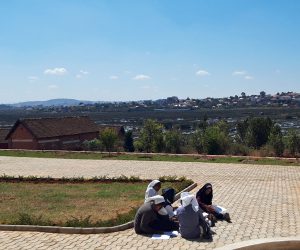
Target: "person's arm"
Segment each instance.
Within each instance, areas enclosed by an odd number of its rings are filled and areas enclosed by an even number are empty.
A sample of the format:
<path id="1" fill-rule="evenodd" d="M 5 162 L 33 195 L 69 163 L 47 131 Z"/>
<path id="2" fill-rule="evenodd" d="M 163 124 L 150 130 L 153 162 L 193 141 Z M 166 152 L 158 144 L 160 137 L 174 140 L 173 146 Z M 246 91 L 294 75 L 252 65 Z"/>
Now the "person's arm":
<path id="1" fill-rule="evenodd" d="M 214 211 L 214 210 L 211 206 L 206 204 L 201 201 L 200 197 L 197 197 L 197 200 L 200 207 L 206 212 L 208 212 L 213 213 Z"/>

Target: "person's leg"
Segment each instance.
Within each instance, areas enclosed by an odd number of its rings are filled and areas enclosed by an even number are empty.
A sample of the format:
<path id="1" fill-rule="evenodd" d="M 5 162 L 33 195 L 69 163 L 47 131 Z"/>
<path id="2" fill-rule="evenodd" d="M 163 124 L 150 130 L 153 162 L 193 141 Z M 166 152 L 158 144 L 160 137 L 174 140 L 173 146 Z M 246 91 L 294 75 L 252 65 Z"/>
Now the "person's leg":
<path id="1" fill-rule="evenodd" d="M 224 220 L 224 215 L 220 213 L 214 212 L 213 215 L 219 220 Z"/>
<path id="2" fill-rule="evenodd" d="M 230 219 L 229 213 L 227 213 L 223 214 L 219 213 L 216 212 L 212 214 L 219 220 L 224 220 L 230 223 L 231 221 L 231 217 Z"/>
<path id="3" fill-rule="evenodd" d="M 206 222 L 204 217 L 203 216 L 201 212 L 199 212 L 199 217 L 200 215 L 199 222 L 200 226 L 203 230 L 203 236 L 205 239 L 209 239 L 213 237 L 212 236 L 210 228 Z"/>

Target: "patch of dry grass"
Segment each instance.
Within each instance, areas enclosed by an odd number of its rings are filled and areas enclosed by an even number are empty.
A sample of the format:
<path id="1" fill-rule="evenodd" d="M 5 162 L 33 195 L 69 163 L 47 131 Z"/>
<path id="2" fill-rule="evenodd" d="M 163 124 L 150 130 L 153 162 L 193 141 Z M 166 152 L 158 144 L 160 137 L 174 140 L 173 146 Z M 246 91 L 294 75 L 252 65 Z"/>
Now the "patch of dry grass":
<path id="1" fill-rule="evenodd" d="M 0 182 L 0 224 L 15 224 L 21 214 L 29 215 L 37 218 L 41 217 L 45 221 L 49 222 L 45 224 L 58 225 L 65 225 L 66 222 L 75 218 L 82 219 L 86 218 L 90 215 L 90 222 L 95 223 L 101 221 L 105 221 L 117 218 L 121 214 L 127 214 L 138 207 L 143 203 L 145 190 L 148 183 L 144 182 L 126 183 L 117 182 L 107 183 L 36 183 L 20 182 L 16 183 Z M 176 183 L 164 182 L 162 188 L 171 186 L 178 190 L 175 186 L 179 187 L 180 183 Z"/>

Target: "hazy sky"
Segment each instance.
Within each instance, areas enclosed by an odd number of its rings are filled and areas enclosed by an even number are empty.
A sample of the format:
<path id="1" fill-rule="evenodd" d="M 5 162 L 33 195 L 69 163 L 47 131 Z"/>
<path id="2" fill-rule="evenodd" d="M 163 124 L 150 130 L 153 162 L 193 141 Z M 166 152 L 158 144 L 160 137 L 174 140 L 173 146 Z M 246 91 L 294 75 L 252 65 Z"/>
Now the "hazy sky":
<path id="1" fill-rule="evenodd" d="M 295 0 L 145 0 L 10 0 L 1 2 L 0 9 L 0 103 L 8 103 L 31 100 L 43 100 L 55 98 L 73 98 L 85 100 L 127 100 L 156 99 L 171 96 L 201 98 L 210 96 L 217 97 L 239 94 L 243 91 L 249 94 L 259 93 L 262 89 L 269 93 L 280 91 L 300 91 L 300 1 Z"/>

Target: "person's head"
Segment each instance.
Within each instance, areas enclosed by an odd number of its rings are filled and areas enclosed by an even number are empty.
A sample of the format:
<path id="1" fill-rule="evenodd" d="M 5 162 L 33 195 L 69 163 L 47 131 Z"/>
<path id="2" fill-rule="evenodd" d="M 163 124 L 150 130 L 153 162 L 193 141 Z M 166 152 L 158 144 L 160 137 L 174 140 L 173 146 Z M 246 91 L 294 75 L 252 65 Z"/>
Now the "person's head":
<path id="1" fill-rule="evenodd" d="M 162 196 L 164 197 L 167 204 L 172 204 L 174 202 L 175 194 L 175 190 L 172 188 L 165 188 L 167 189 L 163 189 L 162 192 Z"/>
<path id="2" fill-rule="evenodd" d="M 156 195 L 156 196 L 151 197 L 146 200 L 146 202 L 150 202 L 152 206 L 153 210 L 157 212 L 162 209 L 165 203 L 164 197 L 160 195 Z"/>
<path id="3" fill-rule="evenodd" d="M 210 186 L 211 187 L 207 187 L 205 191 L 205 194 L 208 195 L 212 193 L 212 187 Z"/>
<path id="4" fill-rule="evenodd" d="M 157 193 L 161 188 L 161 182 L 156 183 L 153 187 L 153 188 Z"/>
<path id="5" fill-rule="evenodd" d="M 206 183 L 200 190 L 202 190 L 202 193 L 206 194 L 204 195 L 208 195 L 212 194 L 212 185 L 210 183 Z"/>
<path id="6" fill-rule="evenodd" d="M 157 212 L 162 209 L 162 208 L 164 205 L 164 203 L 156 204 L 153 202 L 152 206 L 153 210 Z"/>
<path id="7" fill-rule="evenodd" d="M 180 201 L 182 206 L 185 207 L 186 207 L 190 205 L 191 205 L 194 211 L 197 212 L 199 210 L 199 206 L 195 196 L 188 193 L 189 192 L 184 192 L 182 193 L 181 194 Z"/>

